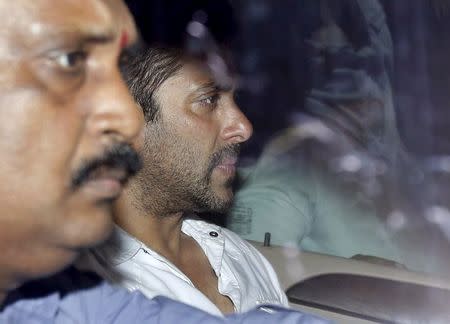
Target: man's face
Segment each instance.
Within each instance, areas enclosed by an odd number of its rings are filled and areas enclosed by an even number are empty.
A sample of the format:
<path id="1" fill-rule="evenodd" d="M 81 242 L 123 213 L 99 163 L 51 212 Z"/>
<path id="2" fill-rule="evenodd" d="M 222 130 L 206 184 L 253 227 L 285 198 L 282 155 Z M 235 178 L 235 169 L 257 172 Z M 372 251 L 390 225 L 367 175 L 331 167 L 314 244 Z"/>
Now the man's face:
<path id="1" fill-rule="evenodd" d="M 172 213 L 182 211 L 224 211 L 230 205 L 233 195 L 231 185 L 235 174 L 236 162 L 240 144 L 248 140 L 252 132 L 252 126 L 234 102 L 232 89 L 219 89 L 210 75 L 200 64 L 187 60 L 177 73 L 162 83 L 155 93 L 155 98 L 159 106 L 159 114 L 156 121 L 147 123 L 145 127 L 143 157 L 144 167 L 136 182 L 142 188 L 144 207 Z"/>
<path id="2" fill-rule="evenodd" d="M 0 218 L 1 274 L 13 274 L 22 279 L 54 272 L 71 262 L 80 249 L 94 245 L 105 239 L 112 229 L 111 203 L 120 193 L 125 180 L 137 169 L 139 163 L 133 150 L 127 145 L 140 131 L 143 119 L 130 96 L 121 78 L 117 62 L 122 47 L 136 38 L 136 32 L 128 13 L 113 11 L 126 8 L 120 2 L 113 0 L 16 0 L 0 2 L 0 147 L 1 156 L 0 169 Z"/>

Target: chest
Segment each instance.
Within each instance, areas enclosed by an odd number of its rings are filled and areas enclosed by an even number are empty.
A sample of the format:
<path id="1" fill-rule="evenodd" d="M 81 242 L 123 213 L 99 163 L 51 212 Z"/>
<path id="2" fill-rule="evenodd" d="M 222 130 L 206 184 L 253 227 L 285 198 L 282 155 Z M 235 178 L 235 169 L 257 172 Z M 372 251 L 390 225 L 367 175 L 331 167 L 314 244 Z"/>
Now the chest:
<path id="1" fill-rule="evenodd" d="M 197 245 L 192 247 L 191 252 L 187 258 L 183 258 L 183 261 L 178 265 L 180 270 L 188 277 L 196 288 L 200 291 L 224 313 L 229 313 L 234 312 L 234 306 L 230 298 L 221 294 L 218 289 L 218 279 L 209 261 L 201 248 Z"/>

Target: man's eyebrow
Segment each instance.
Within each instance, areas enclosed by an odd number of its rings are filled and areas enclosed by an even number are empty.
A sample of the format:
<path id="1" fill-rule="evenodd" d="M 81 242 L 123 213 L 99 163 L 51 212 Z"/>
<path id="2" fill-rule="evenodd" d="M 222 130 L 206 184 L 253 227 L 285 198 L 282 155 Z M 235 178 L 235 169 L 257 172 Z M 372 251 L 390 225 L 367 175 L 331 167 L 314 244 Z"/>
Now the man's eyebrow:
<path id="1" fill-rule="evenodd" d="M 83 45 L 96 44 L 106 44 L 115 41 L 118 36 L 117 32 L 111 29 L 98 29 L 96 30 L 92 28 L 70 28 L 63 30 L 56 30 L 50 34 L 53 34 L 53 38 L 62 40 L 65 39 L 72 40 Z"/>
<path id="2" fill-rule="evenodd" d="M 199 86 L 195 91 L 198 92 L 227 92 L 232 90 L 232 87 L 222 87 L 214 81 L 212 80 Z"/>
<path id="3" fill-rule="evenodd" d="M 104 44 L 113 42 L 118 36 L 116 32 L 110 31 L 106 31 L 104 32 L 100 32 L 96 33 L 90 32 L 81 33 L 79 37 L 78 37 L 81 42 L 85 44 Z"/>

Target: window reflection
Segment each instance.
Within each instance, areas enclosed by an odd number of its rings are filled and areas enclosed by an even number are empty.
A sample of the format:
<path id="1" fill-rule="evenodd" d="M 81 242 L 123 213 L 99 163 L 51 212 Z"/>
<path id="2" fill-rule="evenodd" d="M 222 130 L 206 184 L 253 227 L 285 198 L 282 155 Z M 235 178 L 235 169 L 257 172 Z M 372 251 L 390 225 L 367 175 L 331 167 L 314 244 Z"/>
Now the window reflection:
<path id="1" fill-rule="evenodd" d="M 412 270 L 450 275 L 450 231 L 449 180 L 448 99 L 450 83 L 450 65 L 447 61 L 450 44 L 448 20 L 450 13 L 449 1 L 407 1 L 350 0 L 344 1 L 304 0 L 287 2 L 283 5 L 267 1 L 234 1 L 236 12 L 241 21 L 241 41 L 237 44 L 242 75 L 240 104 L 254 124 L 254 136 L 246 152 L 247 159 L 240 171 L 235 203 L 228 219 L 228 226 L 245 238 L 262 242 L 266 232 L 270 232 L 272 244 L 297 246 L 305 250 L 345 257 L 364 256 L 392 260 Z"/>

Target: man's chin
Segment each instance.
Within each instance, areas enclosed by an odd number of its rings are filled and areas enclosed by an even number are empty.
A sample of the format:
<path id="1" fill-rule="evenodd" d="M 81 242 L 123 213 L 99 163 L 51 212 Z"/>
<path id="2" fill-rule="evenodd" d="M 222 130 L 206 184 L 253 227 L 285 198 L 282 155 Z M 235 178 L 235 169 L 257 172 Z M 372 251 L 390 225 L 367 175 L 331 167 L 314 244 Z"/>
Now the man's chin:
<path id="1" fill-rule="evenodd" d="M 221 197 L 217 197 L 211 205 L 209 211 L 212 212 L 224 214 L 225 213 L 231 208 L 233 201 L 233 193 L 230 189 L 230 193 L 226 195 L 222 195 Z"/>
<path id="2" fill-rule="evenodd" d="M 61 231 L 60 240 L 66 248 L 77 251 L 97 246 L 107 240 L 113 231 L 114 225 L 111 208 L 107 205 L 103 206 L 98 206 L 92 210 L 86 211 L 86 214 L 78 214 L 74 215 L 65 222 L 63 231 Z"/>

